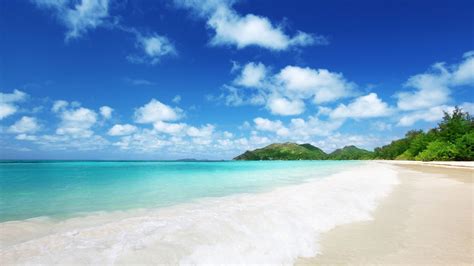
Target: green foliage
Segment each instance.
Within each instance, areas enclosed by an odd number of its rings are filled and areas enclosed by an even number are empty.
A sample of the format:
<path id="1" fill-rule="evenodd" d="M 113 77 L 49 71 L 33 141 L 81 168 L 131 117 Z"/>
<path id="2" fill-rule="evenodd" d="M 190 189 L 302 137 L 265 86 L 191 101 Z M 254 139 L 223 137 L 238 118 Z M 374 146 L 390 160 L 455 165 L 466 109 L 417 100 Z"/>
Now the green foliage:
<path id="1" fill-rule="evenodd" d="M 352 146 L 347 146 L 341 149 L 338 149 L 328 155 L 328 159 L 333 160 L 365 160 L 372 159 L 373 155 L 373 153 L 369 151 L 362 149 L 355 147 L 357 146 L 350 145 Z"/>
<path id="2" fill-rule="evenodd" d="M 456 150 L 456 154 L 455 158 L 456 160 L 469 161 L 473 161 L 474 159 L 474 133 L 471 129 L 471 132 L 465 134 L 457 139 L 455 144 Z"/>
<path id="3" fill-rule="evenodd" d="M 267 146 L 263 148 L 252 151 L 248 151 L 243 154 L 236 157 L 235 160 L 319 160 L 326 159 L 327 154 L 320 149 L 309 144 L 305 144 L 299 145 L 295 143 L 276 143 Z"/>
<path id="4" fill-rule="evenodd" d="M 403 153 L 407 153 L 406 154 L 403 159 L 407 160 L 411 160 L 413 159 L 420 153 L 428 147 L 429 143 L 435 140 L 435 131 L 431 131 L 427 133 L 422 132 L 414 137 L 411 141 L 409 146 L 406 152 Z"/>
<path id="5" fill-rule="evenodd" d="M 263 148 L 252 151 L 247 151 L 241 155 L 237 156 L 234 160 L 324 160 L 328 159 L 333 160 L 357 160 L 370 159 L 374 156 L 372 152 L 358 148 L 354 146 L 347 146 L 341 149 L 339 149 L 328 155 L 320 149 L 310 144 L 303 144 L 299 145 L 295 143 L 274 143 Z"/>
<path id="6" fill-rule="evenodd" d="M 382 159 L 413 160 L 413 159 L 426 161 L 437 160 L 474 160 L 474 121 L 470 114 L 461 110 L 457 106 L 452 113 L 445 112 L 443 119 L 436 128 L 429 130 L 426 134 L 422 131 L 410 131 L 401 139 L 393 141 L 388 145 L 375 149 L 375 158 Z"/>
<path id="7" fill-rule="evenodd" d="M 415 158 L 415 156 L 411 153 L 409 149 L 407 150 L 395 158 L 397 160 L 414 160 Z"/>
<path id="8" fill-rule="evenodd" d="M 453 160 L 454 157 L 455 159 L 456 152 L 456 148 L 454 144 L 445 141 L 439 140 L 435 140 L 428 145 L 428 147 L 417 156 L 416 157 L 417 160 L 428 161 L 446 161 Z"/>
<path id="9" fill-rule="evenodd" d="M 460 137 L 468 133 L 473 131 L 474 125 L 474 121 L 472 117 L 467 112 L 463 112 L 460 108 L 456 107 L 452 114 L 445 112 L 442 122 L 438 126 L 438 137 L 444 141 L 453 143 Z"/>

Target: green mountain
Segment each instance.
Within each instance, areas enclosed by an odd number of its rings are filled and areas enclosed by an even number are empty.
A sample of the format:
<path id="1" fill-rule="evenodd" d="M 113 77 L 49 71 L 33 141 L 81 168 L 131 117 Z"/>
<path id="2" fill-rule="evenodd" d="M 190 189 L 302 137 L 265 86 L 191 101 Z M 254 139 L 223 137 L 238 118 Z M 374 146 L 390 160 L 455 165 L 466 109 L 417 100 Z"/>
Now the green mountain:
<path id="1" fill-rule="evenodd" d="M 338 149 L 328 155 L 328 159 L 333 160 L 365 160 L 372 159 L 373 157 L 373 152 L 368 151 L 364 149 L 357 148 L 356 146 L 350 145 L 351 146 L 346 146 L 342 149 Z"/>
<path id="2" fill-rule="evenodd" d="M 234 160 L 322 160 L 327 158 L 327 154 L 320 149 L 310 144 L 301 144 L 301 145 L 294 143 L 275 143 L 262 148 L 251 151 L 248 151 L 234 158 Z"/>

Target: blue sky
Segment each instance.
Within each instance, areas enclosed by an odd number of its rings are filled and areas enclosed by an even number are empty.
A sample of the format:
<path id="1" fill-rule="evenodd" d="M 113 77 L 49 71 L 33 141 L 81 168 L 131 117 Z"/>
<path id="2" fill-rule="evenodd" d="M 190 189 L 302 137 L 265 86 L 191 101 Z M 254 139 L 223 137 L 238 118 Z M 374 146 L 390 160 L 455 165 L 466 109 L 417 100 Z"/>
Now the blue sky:
<path id="1" fill-rule="evenodd" d="M 191 158 L 229 159 L 248 149 L 282 141 L 308 142 L 329 151 L 351 144 L 370 149 L 390 142 L 411 129 L 427 129 L 436 125 L 445 110 L 450 111 L 456 104 L 474 114 L 474 44 L 473 1 L 352 1 L 174 0 L 20 0 L 2 2 L 0 20 L 0 89 L 1 159 L 166 159 Z"/>

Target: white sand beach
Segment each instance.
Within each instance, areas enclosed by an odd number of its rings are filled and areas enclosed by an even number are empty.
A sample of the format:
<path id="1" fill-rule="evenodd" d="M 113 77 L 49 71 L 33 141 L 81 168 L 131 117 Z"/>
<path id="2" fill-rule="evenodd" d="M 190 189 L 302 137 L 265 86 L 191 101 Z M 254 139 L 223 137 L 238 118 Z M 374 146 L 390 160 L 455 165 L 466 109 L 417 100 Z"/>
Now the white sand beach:
<path id="1" fill-rule="evenodd" d="M 474 264 L 474 182 L 474 170 L 472 162 L 431 162 L 393 161 L 383 161 L 379 162 L 396 166 L 400 183 L 388 197 L 382 201 L 373 214 L 373 220 L 339 226 L 321 235 L 321 254 L 315 257 L 298 259 L 297 264 L 380 264 L 470 265 Z"/>

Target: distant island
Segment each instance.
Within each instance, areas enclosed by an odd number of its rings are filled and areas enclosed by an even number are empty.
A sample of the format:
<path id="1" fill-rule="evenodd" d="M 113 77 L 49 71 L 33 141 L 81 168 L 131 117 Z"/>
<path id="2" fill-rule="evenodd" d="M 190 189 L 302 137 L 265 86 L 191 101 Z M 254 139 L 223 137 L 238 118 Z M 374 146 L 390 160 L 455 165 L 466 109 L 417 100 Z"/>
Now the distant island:
<path id="1" fill-rule="evenodd" d="M 374 159 L 397 160 L 440 161 L 474 161 L 474 120 L 468 112 L 463 112 L 460 108 L 456 107 L 452 114 L 445 112 L 443 119 L 436 128 L 431 129 L 426 132 L 419 130 L 413 130 L 406 133 L 404 138 L 393 141 L 389 144 L 370 151 L 351 145 L 336 150 L 328 154 L 321 149 L 308 143 L 302 144 L 293 143 L 289 142 L 285 143 L 274 143 L 262 148 L 246 152 L 234 158 L 234 160 L 369 160 Z"/>
<path id="2" fill-rule="evenodd" d="M 338 149 L 329 154 L 326 153 L 319 148 L 308 143 L 302 144 L 293 143 L 287 142 L 289 143 L 275 143 L 262 148 L 251 151 L 248 151 L 234 158 L 234 160 L 365 160 L 373 158 L 373 152 L 358 148 L 355 146 L 347 146 L 341 149 Z"/>

